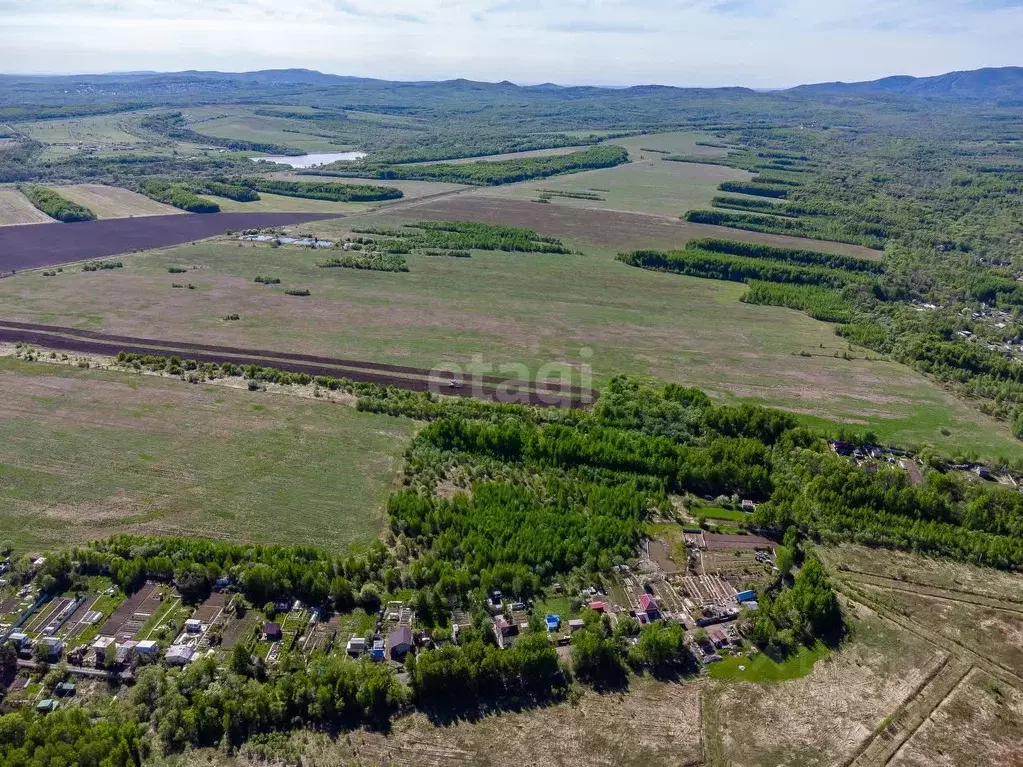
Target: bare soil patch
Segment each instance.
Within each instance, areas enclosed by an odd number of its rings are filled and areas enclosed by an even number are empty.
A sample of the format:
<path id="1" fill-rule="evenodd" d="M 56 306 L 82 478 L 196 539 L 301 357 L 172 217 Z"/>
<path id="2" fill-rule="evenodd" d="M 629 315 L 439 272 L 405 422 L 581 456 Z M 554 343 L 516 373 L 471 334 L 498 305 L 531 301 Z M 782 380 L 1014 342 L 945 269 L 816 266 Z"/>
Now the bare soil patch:
<path id="1" fill-rule="evenodd" d="M 524 712 L 508 712 L 473 722 L 461 722 L 448 726 L 435 726 L 421 713 L 396 721 L 391 735 L 359 730 L 333 740 L 318 734 L 297 734 L 292 740 L 303 749 L 303 764 L 317 767 L 349 763 L 394 767 L 502 767 L 509 764 L 545 767 L 584 765 L 615 767 L 645 767 L 695 765 L 702 762 L 700 684 L 665 684 L 644 679 L 634 680 L 628 693 L 601 695 L 587 691 L 576 705 L 567 703 Z"/>

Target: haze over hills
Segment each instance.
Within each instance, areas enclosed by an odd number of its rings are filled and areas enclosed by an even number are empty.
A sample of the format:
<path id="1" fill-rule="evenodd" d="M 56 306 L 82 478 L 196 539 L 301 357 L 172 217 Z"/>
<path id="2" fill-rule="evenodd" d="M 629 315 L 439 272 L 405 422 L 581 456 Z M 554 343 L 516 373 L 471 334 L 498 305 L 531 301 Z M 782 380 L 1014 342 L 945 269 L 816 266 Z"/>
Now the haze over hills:
<path id="1" fill-rule="evenodd" d="M 119 85 L 181 87 L 188 83 L 203 83 L 218 90 L 234 86 L 304 86 L 321 87 L 344 86 L 459 89 L 463 90 L 544 92 L 566 97 L 609 90 L 643 93 L 679 91 L 698 92 L 755 92 L 748 88 L 682 88 L 652 84 L 639 84 L 625 88 L 604 88 L 596 86 L 568 86 L 551 83 L 535 85 L 517 85 L 508 81 L 493 83 L 460 79 L 441 81 L 396 81 L 332 74 L 306 69 L 272 69 L 238 73 L 194 70 L 164 73 L 152 72 L 123 72 L 51 76 L 41 75 L 0 75 L 0 84 L 37 83 L 87 84 L 114 89 Z M 949 73 L 931 77 L 893 76 L 872 81 L 815 83 L 771 91 L 777 93 L 840 95 L 905 95 L 932 98 L 997 100 L 1023 100 L 1023 67 L 1001 67 Z"/>
<path id="2" fill-rule="evenodd" d="M 1023 67 L 1002 67 L 950 73 L 929 77 L 894 76 L 872 81 L 848 83 L 840 82 L 822 83 L 798 86 L 789 91 L 820 94 L 859 95 L 887 94 L 908 95 L 936 98 L 956 98 L 994 100 L 1023 99 Z"/>

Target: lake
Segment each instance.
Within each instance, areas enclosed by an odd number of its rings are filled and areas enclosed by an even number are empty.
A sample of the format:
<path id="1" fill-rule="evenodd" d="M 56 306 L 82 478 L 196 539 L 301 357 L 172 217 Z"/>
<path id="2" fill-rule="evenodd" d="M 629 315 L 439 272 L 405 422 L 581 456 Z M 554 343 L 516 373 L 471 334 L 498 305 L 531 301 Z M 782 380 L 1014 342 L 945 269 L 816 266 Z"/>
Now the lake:
<path id="1" fill-rule="evenodd" d="M 265 156 L 249 158 L 256 162 L 265 161 L 290 166 L 294 168 L 309 168 L 337 162 L 349 162 L 358 160 L 367 156 L 365 152 L 351 152 L 310 154 L 295 156 Z"/>

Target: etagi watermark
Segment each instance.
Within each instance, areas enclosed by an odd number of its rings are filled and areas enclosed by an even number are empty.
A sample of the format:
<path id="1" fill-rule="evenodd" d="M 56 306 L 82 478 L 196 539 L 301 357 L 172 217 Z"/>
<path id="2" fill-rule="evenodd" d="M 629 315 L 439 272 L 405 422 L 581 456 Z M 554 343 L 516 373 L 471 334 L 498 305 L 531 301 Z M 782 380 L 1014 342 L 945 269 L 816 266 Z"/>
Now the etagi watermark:
<path id="1" fill-rule="evenodd" d="M 564 360 L 550 362 L 533 369 L 529 365 L 518 362 L 495 363 L 486 360 L 482 354 L 473 355 L 471 362 L 464 365 L 456 363 L 440 363 L 430 370 L 429 389 L 433 394 L 465 396 L 507 404 L 526 404 L 556 407 L 577 407 L 591 405 L 594 399 L 592 367 L 589 361 L 593 355 L 593 349 L 584 346 L 578 352 L 576 361 Z"/>

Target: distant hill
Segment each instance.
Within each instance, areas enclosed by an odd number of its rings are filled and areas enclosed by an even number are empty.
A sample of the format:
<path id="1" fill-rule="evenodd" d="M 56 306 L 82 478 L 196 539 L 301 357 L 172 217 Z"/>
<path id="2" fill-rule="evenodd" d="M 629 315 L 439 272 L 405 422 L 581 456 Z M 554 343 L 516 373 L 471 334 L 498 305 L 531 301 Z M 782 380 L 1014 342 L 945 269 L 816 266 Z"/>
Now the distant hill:
<path id="1" fill-rule="evenodd" d="M 838 82 L 804 85 L 788 90 L 795 93 L 845 95 L 909 95 L 933 98 L 972 99 L 999 101 L 1023 101 L 1023 67 L 1004 67 L 955 72 L 929 77 L 894 76 L 872 81 L 848 83 Z"/>

